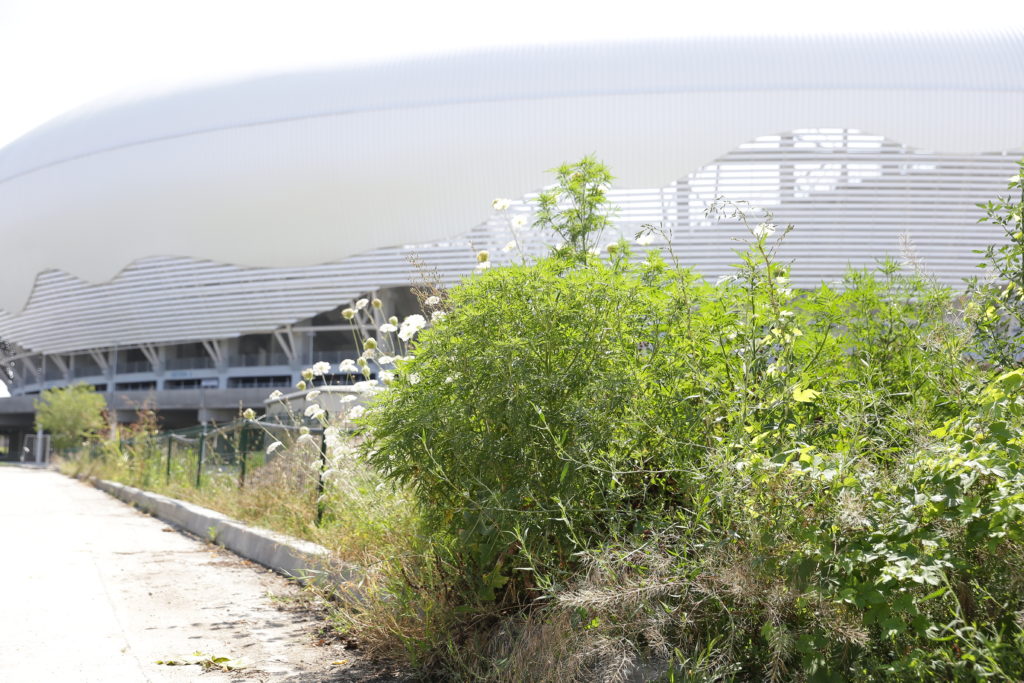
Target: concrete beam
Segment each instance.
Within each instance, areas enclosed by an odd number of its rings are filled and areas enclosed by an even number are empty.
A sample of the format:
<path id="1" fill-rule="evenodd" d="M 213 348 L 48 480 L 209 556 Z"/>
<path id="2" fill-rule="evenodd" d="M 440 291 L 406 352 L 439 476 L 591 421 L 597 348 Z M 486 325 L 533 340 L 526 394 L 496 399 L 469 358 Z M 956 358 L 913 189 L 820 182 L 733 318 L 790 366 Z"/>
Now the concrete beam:
<path id="1" fill-rule="evenodd" d="M 245 558 L 258 563 L 285 576 L 305 581 L 326 579 L 355 590 L 362 574 L 356 567 L 332 562 L 330 552 L 322 546 L 264 529 L 249 527 L 218 512 L 190 503 L 105 480 L 92 479 L 94 486 L 170 524 L 204 539 L 210 540 Z"/>

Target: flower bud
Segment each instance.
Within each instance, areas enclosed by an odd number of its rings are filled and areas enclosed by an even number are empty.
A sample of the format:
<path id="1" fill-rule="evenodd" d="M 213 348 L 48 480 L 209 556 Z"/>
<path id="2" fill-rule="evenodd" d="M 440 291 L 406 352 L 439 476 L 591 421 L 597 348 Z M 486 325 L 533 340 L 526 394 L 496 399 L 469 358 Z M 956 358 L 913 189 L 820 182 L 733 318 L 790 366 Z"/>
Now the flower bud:
<path id="1" fill-rule="evenodd" d="M 399 324 L 399 320 L 397 316 L 393 316 L 389 317 L 388 322 L 392 325 L 396 326 Z"/>
<path id="2" fill-rule="evenodd" d="M 249 420 L 256 420 L 256 414 L 254 410 L 250 408 L 245 410 L 242 415 L 244 419 Z"/>
<path id="3" fill-rule="evenodd" d="M 365 358 L 361 357 L 356 360 L 358 366 L 362 368 L 366 368 L 368 366 L 368 362 Z"/>
<path id="4" fill-rule="evenodd" d="M 351 320 L 355 317 L 356 313 L 355 309 L 349 308 L 345 308 L 341 313 L 342 317 L 346 320 Z"/>
<path id="5" fill-rule="evenodd" d="M 302 370 L 301 375 L 304 381 L 311 381 L 314 376 L 314 371 L 310 368 Z"/>
<path id="6" fill-rule="evenodd" d="M 383 304 L 382 300 L 378 298 L 374 298 L 373 300 L 372 298 L 371 305 L 376 309 L 381 309 Z"/>
<path id="7" fill-rule="evenodd" d="M 486 250 L 482 250 L 477 253 L 477 262 L 481 263 L 489 261 L 489 252 Z"/>
<path id="8" fill-rule="evenodd" d="M 363 344 L 365 349 L 372 350 L 377 348 L 377 341 L 373 338 L 367 338 Z"/>
<path id="9" fill-rule="evenodd" d="M 296 388 L 300 391 L 305 391 L 306 387 L 306 382 L 304 381 L 300 381 L 296 384 Z"/>

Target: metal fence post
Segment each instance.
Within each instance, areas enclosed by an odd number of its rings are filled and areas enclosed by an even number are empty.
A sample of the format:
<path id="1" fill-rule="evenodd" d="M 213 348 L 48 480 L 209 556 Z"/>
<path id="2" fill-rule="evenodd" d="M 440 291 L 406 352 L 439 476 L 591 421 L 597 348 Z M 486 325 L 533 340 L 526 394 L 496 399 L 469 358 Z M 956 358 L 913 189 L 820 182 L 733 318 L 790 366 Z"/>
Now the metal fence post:
<path id="1" fill-rule="evenodd" d="M 167 435 L 167 450 L 166 459 L 165 480 L 169 484 L 171 472 L 171 464 L 173 440 L 173 436 L 170 434 Z"/>
<path id="2" fill-rule="evenodd" d="M 197 457 L 197 469 L 195 483 L 196 488 L 201 488 L 201 478 L 206 446 L 206 440 L 207 428 L 204 422 L 200 436 L 200 442 Z"/>
<path id="3" fill-rule="evenodd" d="M 248 449 L 243 447 L 243 438 L 245 435 L 244 426 L 248 421 L 242 423 L 243 426 L 239 428 L 236 444 L 236 453 L 240 461 L 240 471 L 239 488 L 244 488 L 245 484 L 247 465 L 247 457 Z M 248 446 L 247 442 L 244 446 Z"/>
<path id="4" fill-rule="evenodd" d="M 316 526 L 320 526 L 322 522 L 325 507 L 324 494 L 325 487 L 324 480 L 324 472 L 327 464 L 326 445 L 326 433 L 321 434 L 320 453 L 320 465 L 318 469 L 317 485 L 316 489 L 317 493 Z"/>

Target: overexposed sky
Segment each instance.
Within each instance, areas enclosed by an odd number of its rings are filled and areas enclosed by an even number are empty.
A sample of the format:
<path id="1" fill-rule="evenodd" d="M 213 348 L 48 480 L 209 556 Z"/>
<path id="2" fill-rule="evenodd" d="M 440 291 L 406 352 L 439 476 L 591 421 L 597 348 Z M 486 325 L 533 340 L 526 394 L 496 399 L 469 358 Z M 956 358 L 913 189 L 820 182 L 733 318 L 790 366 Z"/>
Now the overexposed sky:
<path id="1" fill-rule="evenodd" d="M 0 146 L 47 120 L 81 104 L 124 89 L 216 79 L 325 64 L 378 60 L 401 56 L 500 45 L 682 36 L 709 33 L 748 35 L 765 32 L 834 33 L 853 31 L 953 30 L 1004 26 L 1024 19 L 1019 3 L 1007 0 L 985 0 L 957 4 L 956 9 L 940 10 L 936 2 L 877 0 L 841 4 L 816 1 L 684 0 L 611 2 L 542 0 L 518 0 L 506 3 L 457 0 L 370 2 L 347 0 L 294 0 L 290 2 L 251 0 L 0 0 Z"/>

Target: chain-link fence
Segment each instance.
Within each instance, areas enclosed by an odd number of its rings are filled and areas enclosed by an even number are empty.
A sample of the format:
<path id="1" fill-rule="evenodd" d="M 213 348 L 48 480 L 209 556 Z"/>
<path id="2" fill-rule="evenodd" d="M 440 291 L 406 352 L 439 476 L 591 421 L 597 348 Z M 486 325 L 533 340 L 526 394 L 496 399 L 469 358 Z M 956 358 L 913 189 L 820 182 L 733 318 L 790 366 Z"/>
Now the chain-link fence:
<path id="1" fill-rule="evenodd" d="M 141 435 L 110 442 L 92 444 L 84 454 L 92 460 L 115 454 L 129 484 L 146 489 L 202 488 L 211 486 L 244 488 L 278 459 L 305 457 L 301 472 L 313 475 L 308 483 L 315 488 L 317 502 L 315 522 L 319 527 L 324 517 L 323 496 L 328 465 L 327 446 L 323 428 L 317 427 L 303 427 L 241 418 L 222 425 L 204 425 Z M 278 441 L 281 447 L 270 448 Z"/>

